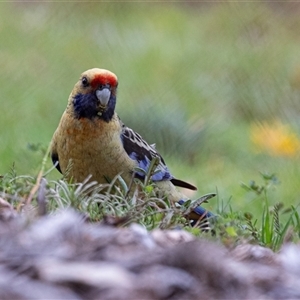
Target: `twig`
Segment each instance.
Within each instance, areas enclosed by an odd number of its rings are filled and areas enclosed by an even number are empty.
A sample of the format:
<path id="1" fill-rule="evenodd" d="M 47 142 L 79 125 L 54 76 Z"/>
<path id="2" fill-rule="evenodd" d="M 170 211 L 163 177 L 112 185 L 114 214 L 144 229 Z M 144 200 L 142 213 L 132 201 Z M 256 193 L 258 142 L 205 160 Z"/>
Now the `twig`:
<path id="1" fill-rule="evenodd" d="M 46 179 L 42 177 L 40 182 L 40 186 L 38 190 L 37 198 L 38 206 L 38 214 L 39 216 L 43 216 L 46 215 L 47 211 L 46 206 L 46 196 L 45 198 L 46 192 L 46 183 L 47 183 Z"/>
<path id="2" fill-rule="evenodd" d="M 46 152 L 42 161 L 42 165 L 37 177 L 35 185 L 34 185 L 29 194 L 26 200 L 25 201 L 25 205 L 26 205 L 30 204 L 35 194 L 39 188 L 43 175 L 45 168 L 46 163 L 50 152 L 50 144 L 52 143 L 49 143 L 48 148 Z"/>

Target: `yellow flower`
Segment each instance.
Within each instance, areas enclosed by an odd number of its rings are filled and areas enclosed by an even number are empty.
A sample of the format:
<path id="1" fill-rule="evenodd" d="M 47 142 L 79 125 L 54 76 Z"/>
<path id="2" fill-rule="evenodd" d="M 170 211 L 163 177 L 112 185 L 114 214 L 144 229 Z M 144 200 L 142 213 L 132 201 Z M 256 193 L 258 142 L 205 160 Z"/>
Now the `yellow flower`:
<path id="1" fill-rule="evenodd" d="M 276 121 L 271 124 L 266 123 L 268 122 L 256 123 L 251 125 L 251 140 L 255 146 L 256 150 L 259 152 L 266 152 L 274 156 L 295 156 L 298 152 L 300 148 L 300 141 L 296 134 L 292 130 L 289 125 L 283 125 L 280 121 Z"/>

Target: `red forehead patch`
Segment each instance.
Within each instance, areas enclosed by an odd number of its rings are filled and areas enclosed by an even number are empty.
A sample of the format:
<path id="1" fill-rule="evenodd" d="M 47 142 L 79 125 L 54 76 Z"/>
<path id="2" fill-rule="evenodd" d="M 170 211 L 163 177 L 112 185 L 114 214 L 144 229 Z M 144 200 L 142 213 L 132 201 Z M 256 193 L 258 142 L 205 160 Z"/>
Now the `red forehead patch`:
<path id="1" fill-rule="evenodd" d="M 108 84 L 113 87 L 115 87 L 117 84 L 117 78 L 113 73 L 107 72 L 102 72 L 104 73 L 95 74 L 92 79 L 91 82 L 91 86 L 94 88 L 98 87 L 96 86 Z"/>

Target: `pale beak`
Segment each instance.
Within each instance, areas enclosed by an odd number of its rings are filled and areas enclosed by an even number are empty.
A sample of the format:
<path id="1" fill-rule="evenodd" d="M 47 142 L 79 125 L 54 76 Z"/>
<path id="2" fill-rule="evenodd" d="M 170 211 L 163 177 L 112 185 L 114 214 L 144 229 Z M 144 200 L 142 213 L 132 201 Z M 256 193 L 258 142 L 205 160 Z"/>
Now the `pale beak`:
<path id="1" fill-rule="evenodd" d="M 106 107 L 109 101 L 111 94 L 111 90 L 110 92 L 109 88 L 106 87 L 100 90 L 96 90 L 96 96 L 100 103 L 100 106 L 105 107 Z"/>

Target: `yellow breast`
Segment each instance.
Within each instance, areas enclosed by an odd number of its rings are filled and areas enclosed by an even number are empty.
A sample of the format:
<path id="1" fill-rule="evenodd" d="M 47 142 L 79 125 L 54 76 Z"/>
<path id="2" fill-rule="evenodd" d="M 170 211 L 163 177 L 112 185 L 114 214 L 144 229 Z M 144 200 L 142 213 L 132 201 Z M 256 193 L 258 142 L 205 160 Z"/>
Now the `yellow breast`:
<path id="1" fill-rule="evenodd" d="M 128 184 L 130 181 L 132 172 L 136 164 L 127 154 L 123 147 L 121 139 L 121 126 L 116 113 L 110 122 L 106 122 L 100 119 L 96 119 L 92 120 L 83 118 L 77 119 L 67 112 L 65 112 L 53 137 L 56 141 L 56 150 L 58 154 L 60 167 L 64 174 L 67 168 L 71 171 L 67 174 L 67 178 L 72 178 L 77 182 L 81 182 L 87 178 L 87 176 L 92 175 L 91 180 L 95 180 L 101 183 L 106 183 L 108 178 L 111 180 L 120 173 Z"/>

